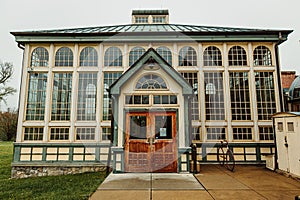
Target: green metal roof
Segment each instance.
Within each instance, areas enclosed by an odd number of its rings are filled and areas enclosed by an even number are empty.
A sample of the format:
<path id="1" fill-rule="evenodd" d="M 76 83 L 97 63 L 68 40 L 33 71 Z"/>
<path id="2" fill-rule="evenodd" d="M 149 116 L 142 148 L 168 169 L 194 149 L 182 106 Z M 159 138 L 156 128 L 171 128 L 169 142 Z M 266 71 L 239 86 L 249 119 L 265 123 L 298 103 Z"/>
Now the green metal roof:
<path id="1" fill-rule="evenodd" d="M 104 41 L 115 42 L 172 42 L 178 41 L 183 42 L 199 41 L 203 42 L 208 41 L 220 42 L 231 41 L 264 41 L 281 43 L 287 40 L 288 35 L 293 31 L 289 30 L 277 30 L 263 29 L 241 28 L 220 27 L 192 25 L 170 24 L 128 24 L 126 25 L 100 26 L 95 27 L 77 28 L 61 29 L 47 30 L 27 31 L 11 32 L 15 37 L 17 42 L 21 44 L 32 42 L 100 42 Z"/>
<path id="2" fill-rule="evenodd" d="M 113 33 L 128 33 L 151 32 L 170 32 L 193 33 L 251 33 L 260 32 L 258 33 L 265 32 L 280 32 L 278 31 L 285 32 L 285 31 L 292 32 L 289 30 L 279 30 L 261 29 L 239 28 L 222 27 L 206 26 L 192 25 L 170 24 L 128 24 L 126 25 L 100 26 L 96 27 L 76 28 L 64 29 L 44 30 L 30 31 L 12 32 L 13 35 L 34 34 L 90 34 Z"/>
<path id="3" fill-rule="evenodd" d="M 132 15 L 168 15 L 169 13 L 169 11 L 167 10 L 133 10 L 132 13 Z"/>

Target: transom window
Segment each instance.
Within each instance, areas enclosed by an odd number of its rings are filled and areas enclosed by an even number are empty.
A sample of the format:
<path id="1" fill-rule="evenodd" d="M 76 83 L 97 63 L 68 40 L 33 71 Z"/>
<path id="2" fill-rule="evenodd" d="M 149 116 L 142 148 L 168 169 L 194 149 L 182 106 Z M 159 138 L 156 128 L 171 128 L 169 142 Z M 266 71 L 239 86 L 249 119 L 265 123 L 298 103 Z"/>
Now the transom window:
<path id="1" fill-rule="evenodd" d="M 98 66 L 98 55 L 96 50 L 94 49 L 96 48 L 90 47 L 86 47 L 81 51 L 80 56 L 80 66 Z"/>
<path id="2" fill-rule="evenodd" d="M 197 59 L 196 50 L 195 52 L 194 48 L 187 46 L 186 46 L 182 48 L 181 49 L 179 53 L 179 66 L 197 66 Z"/>
<path id="3" fill-rule="evenodd" d="M 259 127 L 259 134 L 260 140 L 274 140 L 274 136 L 273 127 L 271 126 L 268 126 L 264 127 Z"/>
<path id="4" fill-rule="evenodd" d="M 135 47 L 130 51 L 129 56 L 129 66 L 133 65 L 145 52 L 145 49 L 141 47 Z"/>
<path id="5" fill-rule="evenodd" d="M 229 50 L 228 57 L 229 65 L 232 66 L 247 66 L 247 55 L 245 49 L 240 46 L 234 46 Z"/>
<path id="6" fill-rule="evenodd" d="M 111 140 L 111 128 L 109 127 L 103 127 L 102 130 L 102 141 L 109 140 Z"/>
<path id="7" fill-rule="evenodd" d="M 55 57 L 55 66 L 66 66 L 68 67 L 73 66 L 73 53 L 71 49 L 67 47 L 61 47 L 61 48 L 57 50 Z"/>
<path id="8" fill-rule="evenodd" d="M 95 140 L 95 128 L 93 127 L 77 127 L 76 130 L 76 140 Z"/>
<path id="9" fill-rule="evenodd" d="M 210 140 L 222 140 L 226 139 L 226 133 L 225 128 L 211 127 L 209 128 L 207 128 L 207 139 Z"/>
<path id="10" fill-rule="evenodd" d="M 133 104 L 137 105 L 144 104 L 149 104 L 149 95 L 126 95 L 125 100 L 125 104 L 129 104 L 129 105 Z"/>
<path id="11" fill-rule="evenodd" d="M 43 140 L 43 129 L 44 131 L 43 127 L 26 127 L 24 131 L 24 140 L 27 141 L 34 141 Z"/>
<path id="12" fill-rule="evenodd" d="M 172 66 L 172 54 L 169 48 L 165 47 L 158 47 L 156 50 L 158 54 L 162 57 Z"/>
<path id="13" fill-rule="evenodd" d="M 154 95 L 153 98 L 153 103 L 156 104 L 177 104 L 177 96 L 175 95 Z"/>
<path id="14" fill-rule="evenodd" d="M 252 140 L 252 128 L 248 127 L 250 128 L 246 127 L 248 128 L 244 127 L 240 127 L 238 128 L 233 128 L 233 139 L 236 140 Z"/>
<path id="15" fill-rule="evenodd" d="M 39 47 L 34 49 L 31 55 L 31 62 L 30 66 L 35 67 L 48 67 L 49 56 L 48 52 L 45 48 L 41 47 Z"/>
<path id="16" fill-rule="evenodd" d="M 167 86 L 165 82 L 162 78 L 158 76 L 153 74 L 148 74 L 150 75 L 146 75 L 139 79 L 137 83 L 135 88 L 138 89 L 146 89 L 150 90 L 163 89 L 167 89 Z"/>
<path id="17" fill-rule="evenodd" d="M 108 48 L 105 52 L 104 61 L 104 66 L 122 66 L 122 58 L 123 58 L 121 50 L 117 47 L 112 47 Z"/>
<path id="18" fill-rule="evenodd" d="M 50 128 L 50 140 L 69 140 L 69 127 L 65 128 Z"/>
<path id="19" fill-rule="evenodd" d="M 254 66 L 271 66 L 272 64 L 272 59 L 271 52 L 267 47 L 263 46 L 260 46 L 256 47 L 253 54 Z"/>
<path id="20" fill-rule="evenodd" d="M 210 46 L 206 48 L 204 52 L 203 58 L 204 62 L 204 66 L 222 66 L 222 56 L 221 52 L 217 47 L 213 46 Z"/>

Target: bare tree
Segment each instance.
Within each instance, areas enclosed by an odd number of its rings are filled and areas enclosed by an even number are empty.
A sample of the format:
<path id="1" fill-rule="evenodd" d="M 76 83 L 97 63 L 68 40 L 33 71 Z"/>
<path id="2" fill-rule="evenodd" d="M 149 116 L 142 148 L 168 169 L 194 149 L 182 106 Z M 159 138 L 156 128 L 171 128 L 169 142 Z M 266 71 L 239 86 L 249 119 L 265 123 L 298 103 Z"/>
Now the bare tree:
<path id="1" fill-rule="evenodd" d="M 12 76 L 13 74 L 13 64 L 8 62 L 2 63 L 4 62 L 0 61 L 0 102 L 2 102 L 2 101 L 6 103 L 6 97 L 15 93 L 16 91 L 17 90 L 11 87 L 5 85 Z"/>

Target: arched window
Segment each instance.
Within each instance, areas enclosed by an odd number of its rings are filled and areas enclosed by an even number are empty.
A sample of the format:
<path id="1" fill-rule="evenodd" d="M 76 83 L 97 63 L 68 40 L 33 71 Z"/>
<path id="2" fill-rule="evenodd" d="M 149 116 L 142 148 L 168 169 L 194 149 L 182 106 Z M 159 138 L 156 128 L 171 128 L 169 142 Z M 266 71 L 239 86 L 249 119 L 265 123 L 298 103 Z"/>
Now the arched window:
<path id="1" fill-rule="evenodd" d="M 169 48 L 165 47 L 158 47 L 156 50 L 158 54 L 162 57 L 171 65 L 172 65 L 172 54 Z"/>
<path id="2" fill-rule="evenodd" d="M 106 50 L 104 58 L 104 66 L 122 66 L 122 54 L 121 50 L 117 47 L 110 47 Z"/>
<path id="3" fill-rule="evenodd" d="M 96 48 L 90 47 L 86 47 L 81 51 L 80 56 L 80 66 L 98 66 L 98 55 L 96 50 L 94 49 Z"/>
<path id="4" fill-rule="evenodd" d="M 229 65 L 232 66 L 247 66 L 247 56 L 246 52 L 243 47 L 238 46 L 234 46 L 229 50 L 228 57 Z"/>
<path id="5" fill-rule="evenodd" d="M 210 46 L 205 49 L 203 57 L 204 62 L 204 66 L 222 66 L 222 56 L 221 52 L 218 47 L 212 46 Z"/>
<path id="6" fill-rule="evenodd" d="M 158 76 L 153 74 L 148 74 L 150 75 L 146 75 L 139 79 L 137 83 L 135 88 L 138 89 L 148 89 L 152 90 L 159 89 L 167 89 L 167 86 L 165 82 L 162 78 Z"/>
<path id="7" fill-rule="evenodd" d="M 254 66 L 270 66 L 272 65 L 272 61 L 271 52 L 267 47 L 263 46 L 260 46 L 256 47 L 253 54 Z"/>
<path id="8" fill-rule="evenodd" d="M 31 55 L 31 62 L 30 66 L 35 67 L 48 67 L 49 56 L 48 52 L 45 48 L 41 47 L 39 47 L 34 49 Z"/>
<path id="9" fill-rule="evenodd" d="M 145 52 L 145 49 L 141 47 L 135 47 L 130 51 L 129 58 L 129 66 L 133 65 Z"/>
<path id="10" fill-rule="evenodd" d="M 73 66 L 73 53 L 71 49 L 67 47 L 61 47 L 61 48 L 57 50 L 55 57 L 55 66 Z"/>
<path id="11" fill-rule="evenodd" d="M 181 49 L 179 53 L 179 66 L 197 66 L 197 59 L 196 50 L 195 52 L 194 48 L 187 46 L 186 46 L 182 48 Z"/>

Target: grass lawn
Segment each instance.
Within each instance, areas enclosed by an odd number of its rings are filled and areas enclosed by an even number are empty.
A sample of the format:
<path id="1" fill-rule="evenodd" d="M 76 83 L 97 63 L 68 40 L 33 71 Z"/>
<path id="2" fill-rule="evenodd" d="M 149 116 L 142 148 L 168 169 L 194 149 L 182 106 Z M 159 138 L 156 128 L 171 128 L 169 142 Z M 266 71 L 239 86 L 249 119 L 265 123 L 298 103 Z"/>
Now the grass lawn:
<path id="1" fill-rule="evenodd" d="M 22 179 L 10 179 L 11 171 L 11 164 L 13 152 L 13 142 L 0 142 L 0 199 L 42 199 L 46 200 L 55 199 L 65 200 L 70 199 L 74 200 L 81 199 L 87 199 L 97 188 L 104 179 L 106 175 L 105 172 L 89 173 L 62 176 L 42 177 Z"/>

